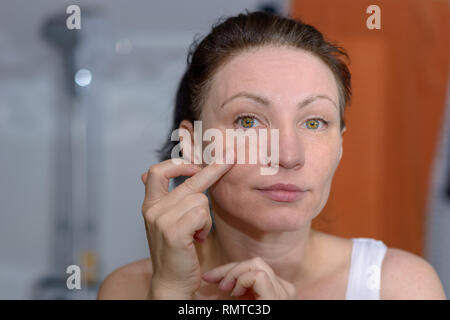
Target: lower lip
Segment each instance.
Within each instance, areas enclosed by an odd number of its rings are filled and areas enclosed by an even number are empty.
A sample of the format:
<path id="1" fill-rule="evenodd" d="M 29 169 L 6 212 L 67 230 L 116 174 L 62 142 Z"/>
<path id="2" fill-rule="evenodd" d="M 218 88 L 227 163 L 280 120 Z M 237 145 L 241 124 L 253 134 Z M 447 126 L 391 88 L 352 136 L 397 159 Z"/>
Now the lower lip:
<path id="1" fill-rule="evenodd" d="M 297 191 L 277 190 L 257 190 L 259 191 L 265 196 L 271 199 L 272 200 L 280 202 L 292 202 L 297 201 L 301 199 L 305 196 L 306 192 Z"/>

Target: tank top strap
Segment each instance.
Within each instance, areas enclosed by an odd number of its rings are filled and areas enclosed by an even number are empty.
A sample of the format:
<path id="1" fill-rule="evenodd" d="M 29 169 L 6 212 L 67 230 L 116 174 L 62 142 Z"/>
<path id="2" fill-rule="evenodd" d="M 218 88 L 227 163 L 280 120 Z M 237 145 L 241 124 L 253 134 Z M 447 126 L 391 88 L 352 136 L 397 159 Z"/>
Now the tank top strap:
<path id="1" fill-rule="evenodd" d="M 370 238 L 352 238 L 353 244 L 349 274 L 346 295 L 346 300 L 380 300 L 381 267 L 384 257 L 387 250 L 387 246 L 382 241 Z"/>

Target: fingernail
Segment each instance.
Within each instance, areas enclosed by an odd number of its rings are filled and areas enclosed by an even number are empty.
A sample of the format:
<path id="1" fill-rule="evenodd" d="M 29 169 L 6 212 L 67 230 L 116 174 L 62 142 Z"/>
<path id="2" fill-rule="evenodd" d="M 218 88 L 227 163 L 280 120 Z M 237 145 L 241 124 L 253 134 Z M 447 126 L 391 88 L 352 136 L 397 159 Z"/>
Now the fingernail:
<path id="1" fill-rule="evenodd" d="M 222 280 L 219 285 L 219 289 L 224 290 L 226 290 L 226 286 L 227 288 L 228 283 Z"/>
<path id="2" fill-rule="evenodd" d="M 217 277 L 214 274 L 214 270 L 210 270 L 204 273 L 203 274 L 203 278 L 208 279 L 206 280 L 211 280 L 211 281 L 215 279 Z"/>
<path id="3" fill-rule="evenodd" d="M 195 240 L 196 240 L 200 242 L 204 242 L 204 239 L 200 238 L 200 236 L 196 236 L 198 235 L 194 236 Z"/>
<path id="4" fill-rule="evenodd" d="M 210 276 L 211 272 L 212 271 L 208 271 L 203 273 L 203 277 L 207 277 Z"/>
<path id="5" fill-rule="evenodd" d="M 206 240 L 207 236 L 208 237 L 209 232 L 210 231 L 206 230 L 201 232 L 198 234 L 199 239 L 202 241 Z"/>
<path id="6" fill-rule="evenodd" d="M 205 241 L 208 237 L 209 231 L 207 230 L 205 231 L 201 231 L 203 232 L 196 233 L 195 238 L 196 239 L 201 242 Z"/>
<path id="7" fill-rule="evenodd" d="M 202 278 L 207 281 L 208 281 L 212 280 L 210 278 L 210 274 L 206 273 L 202 275 Z"/>

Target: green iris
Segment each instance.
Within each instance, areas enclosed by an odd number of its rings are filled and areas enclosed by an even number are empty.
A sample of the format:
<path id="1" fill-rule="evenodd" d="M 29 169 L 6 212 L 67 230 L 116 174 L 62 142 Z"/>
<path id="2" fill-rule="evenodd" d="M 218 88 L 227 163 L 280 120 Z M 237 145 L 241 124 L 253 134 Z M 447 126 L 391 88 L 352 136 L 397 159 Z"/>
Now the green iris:
<path id="1" fill-rule="evenodd" d="M 319 122 L 317 120 L 313 119 L 309 120 L 308 119 L 307 123 L 307 127 L 311 129 L 317 129 L 319 125 Z M 312 122 L 315 123 L 311 126 L 308 125 L 310 123 Z"/>
<path id="2" fill-rule="evenodd" d="M 245 117 L 241 118 L 241 123 L 244 128 L 251 128 L 254 124 L 254 118 L 250 117 Z"/>

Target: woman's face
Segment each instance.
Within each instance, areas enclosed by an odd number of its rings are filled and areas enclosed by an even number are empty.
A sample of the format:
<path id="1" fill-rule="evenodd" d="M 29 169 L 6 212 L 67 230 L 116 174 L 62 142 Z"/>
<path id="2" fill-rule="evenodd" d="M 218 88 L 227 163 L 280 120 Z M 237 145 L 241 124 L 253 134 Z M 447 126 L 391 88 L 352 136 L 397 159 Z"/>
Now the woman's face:
<path id="1" fill-rule="evenodd" d="M 258 129 L 266 128 L 270 138 L 270 129 L 279 129 L 279 168 L 275 175 L 261 175 L 260 167 L 268 167 L 262 164 L 237 164 L 209 189 L 213 201 L 215 215 L 219 215 L 222 220 L 263 232 L 290 231 L 297 230 L 318 215 L 325 205 L 329 195 L 332 178 L 342 156 L 342 138 L 340 130 L 340 117 L 338 107 L 338 90 L 333 74 L 320 59 L 305 51 L 299 49 L 280 47 L 266 47 L 239 54 L 219 69 L 214 76 L 201 115 L 203 133 L 210 128 L 219 129 L 225 138 L 225 129 L 254 128 L 258 134 Z M 301 199 L 289 202 L 275 200 L 258 189 L 279 183 L 293 184 L 306 191 Z M 269 105 L 264 105 L 259 100 L 241 96 L 222 104 L 240 91 L 266 99 Z M 299 104 L 306 99 L 315 95 L 323 96 L 312 100 L 300 109 Z M 272 146 L 269 141 L 269 153 Z M 247 142 L 246 155 L 249 148 Z M 226 148 L 224 139 L 224 153 Z"/>

